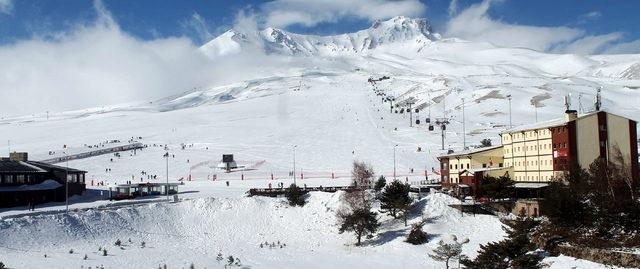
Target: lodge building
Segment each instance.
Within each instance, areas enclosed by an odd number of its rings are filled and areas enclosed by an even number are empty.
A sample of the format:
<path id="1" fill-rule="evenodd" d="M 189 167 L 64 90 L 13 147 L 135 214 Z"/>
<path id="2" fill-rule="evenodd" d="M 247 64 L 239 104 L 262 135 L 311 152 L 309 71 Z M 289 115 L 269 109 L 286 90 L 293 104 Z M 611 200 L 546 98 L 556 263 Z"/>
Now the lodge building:
<path id="1" fill-rule="evenodd" d="M 36 161 L 32 161 L 28 160 L 28 153 L 10 153 L 9 158 L 0 158 L 0 207 L 4 207 L 25 206 L 31 204 L 37 204 L 55 201 L 65 201 L 65 178 L 68 182 L 68 190 L 69 196 L 80 195 L 86 190 L 85 181 L 85 177 L 86 171 L 63 167 Z"/>
<path id="2" fill-rule="evenodd" d="M 638 164 L 637 121 L 603 111 L 597 111 L 578 116 L 576 110 L 567 110 L 563 118 L 508 129 L 501 134 L 501 146 L 443 155 L 438 158 L 441 163 L 441 180 L 444 188 L 449 188 L 457 186 L 477 188 L 477 184 L 483 176 L 493 176 L 506 175 L 516 182 L 516 187 L 540 187 L 554 178 L 559 178 L 571 169 L 571 165 L 578 164 L 584 168 L 588 168 L 593 161 L 600 157 L 610 160 L 619 151 L 623 157 L 625 163 L 630 167 L 634 182 L 638 182 Z M 502 165 L 494 166 L 469 163 L 468 159 L 499 160 Z"/>

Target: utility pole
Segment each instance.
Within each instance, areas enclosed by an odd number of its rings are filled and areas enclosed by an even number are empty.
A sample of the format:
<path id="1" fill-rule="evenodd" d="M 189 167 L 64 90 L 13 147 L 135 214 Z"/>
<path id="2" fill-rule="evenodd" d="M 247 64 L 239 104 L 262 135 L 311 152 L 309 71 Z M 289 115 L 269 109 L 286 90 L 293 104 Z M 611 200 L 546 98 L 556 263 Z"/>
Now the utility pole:
<path id="1" fill-rule="evenodd" d="M 509 127 L 510 129 L 513 128 L 512 121 L 512 116 L 511 103 L 512 95 L 510 94 L 507 95 L 509 106 Z"/>
<path id="2" fill-rule="evenodd" d="M 466 149 L 466 131 L 465 124 L 466 126 L 465 115 L 465 98 L 462 98 L 462 110 L 463 128 L 463 149 Z"/>

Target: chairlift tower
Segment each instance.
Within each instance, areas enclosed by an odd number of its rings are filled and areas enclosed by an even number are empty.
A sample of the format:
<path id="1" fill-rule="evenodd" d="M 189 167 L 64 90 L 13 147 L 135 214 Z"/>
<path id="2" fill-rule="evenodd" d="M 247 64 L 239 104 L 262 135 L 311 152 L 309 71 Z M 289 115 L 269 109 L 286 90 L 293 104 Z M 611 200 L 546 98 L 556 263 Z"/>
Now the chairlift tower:
<path id="1" fill-rule="evenodd" d="M 443 151 L 445 148 L 445 136 L 446 126 L 451 123 L 450 122 L 447 118 L 436 118 L 435 124 L 439 126 L 440 126 L 441 132 L 442 147 L 441 148 Z"/>
<path id="2" fill-rule="evenodd" d="M 408 111 L 409 109 L 410 121 L 410 127 L 413 127 L 412 110 L 412 105 L 416 103 L 415 102 L 413 99 L 410 99 L 410 100 L 405 103 L 407 103 L 409 108 Z"/>

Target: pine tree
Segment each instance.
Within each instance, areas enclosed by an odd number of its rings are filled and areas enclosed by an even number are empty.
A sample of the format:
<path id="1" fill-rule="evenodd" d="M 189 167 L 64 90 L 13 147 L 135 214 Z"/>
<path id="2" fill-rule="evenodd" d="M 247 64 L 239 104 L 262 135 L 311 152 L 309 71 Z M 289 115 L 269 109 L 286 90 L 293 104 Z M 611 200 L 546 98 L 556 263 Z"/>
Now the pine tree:
<path id="1" fill-rule="evenodd" d="M 382 174 L 375 183 L 374 188 L 374 189 L 376 192 L 380 192 L 386 185 L 386 180 L 384 176 Z"/>
<path id="2" fill-rule="evenodd" d="M 363 235 L 372 234 L 376 232 L 379 225 L 377 218 L 377 213 L 373 212 L 369 209 L 355 209 L 352 213 L 340 214 L 338 215 L 340 224 L 339 233 L 343 233 L 346 231 L 354 232 L 356 236 L 357 240 L 356 246 L 361 246 L 361 239 Z"/>
<path id="3" fill-rule="evenodd" d="M 285 194 L 290 206 L 302 206 L 306 203 L 305 198 L 305 193 L 298 187 L 294 184 L 291 184 L 289 188 L 286 189 Z"/>
<path id="4" fill-rule="evenodd" d="M 530 234 L 540 222 L 529 218 L 528 219 L 520 220 L 507 224 L 507 228 L 504 228 L 507 234 L 507 238 L 498 242 L 491 242 L 485 245 L 481 245 L 478 254 L 474 260 L 463 260 L 461 261 L 467 268 L 488 268 L 505 269 L 509 268 L 518 269 L 530 269 L 540 268 L 540 262 L 543 257 L 531 252 L 536 249 L 535 245 L 531 242 Z"/>
<path id="5" fill-rule="evenodd" d="M 408 184 L 404 184 L 397 180 L 395 180 L 388 185 L 387 185 L 381 195 L 380 202 L 381 209 L 385 210 L 393 217 L 397 219 L 398 217 L 398 213 L 402 213 L 404 217 L 405 225 L 406 226 L 408 212 L 412 204 L 413 200 L 409 194 L 410 188 Z"/>

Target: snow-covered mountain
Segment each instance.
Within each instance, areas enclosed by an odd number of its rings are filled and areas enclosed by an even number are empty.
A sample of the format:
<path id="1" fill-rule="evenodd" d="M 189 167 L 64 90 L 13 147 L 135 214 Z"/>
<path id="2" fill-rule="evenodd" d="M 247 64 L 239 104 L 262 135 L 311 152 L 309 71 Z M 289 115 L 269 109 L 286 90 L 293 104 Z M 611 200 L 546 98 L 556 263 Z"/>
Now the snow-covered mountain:
<path id="1" fill-rule="evenodd" d="M 433 33 L 429 22 L 425 19 L 415 19 L 399 16 L 386 21 L 377 21 L 367 29 L 352 33 L 330 36 L 301 35 L 270 27 L 257 32 L 242 32 L 232 29 L 202 46 L 200 50 L 211 57 L 238 53 L 244 49 L 261 49 L 270 54 L 317 56 L 327 56 L 366 52 L 388 44 L 396 44 L 403 43 L 417 50 L 440 38 L 438 34 Z"/>

